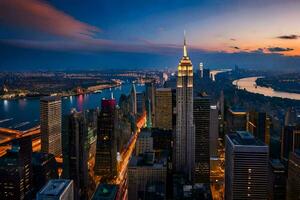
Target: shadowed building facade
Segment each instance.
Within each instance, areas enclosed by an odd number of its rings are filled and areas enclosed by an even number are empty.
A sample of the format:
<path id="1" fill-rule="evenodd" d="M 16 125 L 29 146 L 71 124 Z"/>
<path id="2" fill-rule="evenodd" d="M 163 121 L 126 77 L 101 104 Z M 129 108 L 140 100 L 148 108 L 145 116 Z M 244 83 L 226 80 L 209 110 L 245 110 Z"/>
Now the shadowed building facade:
<path id="1" fill-rule="evenodd" d="M 96 175 L 107 177 L 114 177 L 117 173 L 117 146 L 115 138 L 115 127 L 116 115 L 115 117 L 116 111 L 116 99 L 103 99 L 101 105 L 101 111 L 98 117 L 97 136 L 96 154 L 95 163 L 95 167 L 94 171 Z"/>
<path id="2" fill-rule="evenodd" d="M 195 165 L 194 176 L 193 181 L 196 183 L 210 183 L 210 160 L 209 143 L 210 109 L 210 99 L 206 96 L 200 96 L 194 98 L 194 108 L 193 115 L 194 113 L 195 135 Z"/>

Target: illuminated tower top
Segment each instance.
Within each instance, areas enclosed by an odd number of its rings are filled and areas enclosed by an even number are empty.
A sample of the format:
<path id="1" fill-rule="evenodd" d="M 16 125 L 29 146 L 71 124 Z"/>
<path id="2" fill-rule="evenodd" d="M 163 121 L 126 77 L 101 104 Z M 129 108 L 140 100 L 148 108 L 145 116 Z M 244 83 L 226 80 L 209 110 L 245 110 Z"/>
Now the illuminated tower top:
<path id="1" fill-rule="evenodd" d="M 186 33 L 184 30 L 184 41 L 183 54 L 184 57 L 188 57 L 187 53 L 186 42 Z"/>
<path id="2" fill-rule="evenodd" d="M 187 82 L 187 87 L 192 87 L 193 85 L 193 68 L 192 63 L 188 55 L 187 50 L 186 39 L 186 35 L 184 31 L 184 39 L 183 52 L 183 56 L 179 63 L 178 68 L 178 77 L 177 86 L 179 87 L 183 87 L 183 79 L 180 78 L 182 77 L 190 77 Z"/>

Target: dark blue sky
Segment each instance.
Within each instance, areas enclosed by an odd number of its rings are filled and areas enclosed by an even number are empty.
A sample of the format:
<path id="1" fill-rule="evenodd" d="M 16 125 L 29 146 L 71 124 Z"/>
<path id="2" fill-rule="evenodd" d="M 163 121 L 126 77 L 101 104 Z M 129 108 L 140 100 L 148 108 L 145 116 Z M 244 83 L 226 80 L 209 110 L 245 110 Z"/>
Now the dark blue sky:
<path id="1" fill-rule="evenodd" d="M 287 0 L 283 2 L 279 0 L 201 0 L 151 0 L 147 1 L 135 0 L 130 1 L 118 0 L 90 0 L 86 1 L 78 0 L 0 0 L 0 70 L 51 70 L 74 69 L 137 68 L 148 67 L 171 67 L 175 68 L 182 53 L 183 30 L 187 30 L 188 45 L 191 58 L 195 67 L 202 61 L 210 68 L 232 67 L 236 64 L 245 67 L 264 69 L 300 69 L 300 30 L 298 23 L 300 16 L 300 2 L 296 0 Z"/>

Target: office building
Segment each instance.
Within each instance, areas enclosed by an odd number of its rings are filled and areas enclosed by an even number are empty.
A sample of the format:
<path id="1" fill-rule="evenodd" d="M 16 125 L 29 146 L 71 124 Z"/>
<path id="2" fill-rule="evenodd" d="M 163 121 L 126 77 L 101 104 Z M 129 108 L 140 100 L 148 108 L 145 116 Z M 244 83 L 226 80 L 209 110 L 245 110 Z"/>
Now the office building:
<path id="1" fill-rule="evenodd" d="M 134 84 L 132 84 L 132 86 L 130 94 L 130 103 L 131 113 L 135 116 L 137 113 L 137 97 L 136 88 Z"/>
<path id="2" fill-rule="evenodd" d="M 101 107 L 101 111 L 98 116 L 97 137 L 96 154 L 95 163 L 95 167 L 94 169 L 95 175 L 106 177 L 114 177 L 117 173 L 117 144 L 115 136 L 116 106 L 116 99 L 102 99 Z"/>
<path id="3" fill-rule="evenodd" d="M 30 136 L 20 138 L 12 140 L 12 149 L 8 150 L 6 154 L 0 158 L 0 189 L 1 199 L 5 200 L 18 199 L 22 200 L 31 198 L 32 182 L 32 169 L 31 165 L 32 153 L 32 145 L 31 136 Z"/>
<path id="4" fill-rule="evenodd" d="M 245 109 L 244 108 L 234 107 L 233 108 L 229 108 L 227 114 L 227 133 L 238 131 L 244 131 L 246 130 L 247 120 L 247 113 Z"/>
<path id="5" fill-rule="evenodd" d="M 72 180 L 64 179 L 52 179 L 38 192 L 36 196 L 36 200 L 74 200 L 74 185 Z"/>
<path id="6" fill-rule="evenodd" d="M 286 189 L 287 175 L 287 171 L 285 167 L 282 162 L 278 159 L 271 159 L 269 163 L 269 186 L 268 199 L 273 200 L 284 200 L 286 197 Z"/>
<path id="7" fill-rule="evenodd" d="M 218 146 L 219 128 L 219 117 L 217 105 L 213 104 L 211 104 L 210 107 L 210 112 L 209 129 L 209 147 L 210 157 L 217 157 L 218 155 Z"/>
<path id="8" fill-rule="evenodd" d="M 150 100 L 151 110 L 151 116 L 152 126 L 156 127 L 155 126 L 155 113 L 156 115 L 155 106 L 155 95 L 156 91 L 155 82 L 152 81 L 145 84 L 145 98 L 146 100 Z"/>
<path id="9" fill-rule="evenodd" d="M 36 193 L 51 179 L 57 179 L 58 177 L 58 167 L 57 163 L 53 154 L 51 154 L 40 152 L 33 152 L 32 155 L 32 161 L 33 183 L 34 193 Z"/>
<path id="10" fill-rule="evenodd" d="M 159 188 L 155 188 L 158 193 L 159 191 L 161 197 L 162 196 L 164 200 L 166 196 L 166 190 L 167 168 L 167 158 L 159 158 L 161 159 L 155 158 L 154 152 L 148 152 L 144 154 L 137 157 L 132 157 L 129 164 L 128 171 L 128 199 L 133 200 L 142 199 L 146 199 L 149 191 L 153 185 L 159 186 Z"/>
<path id="11" fill-rule="evenodd" d="M 40 99 L 40 112 L 41 134 L 41 151 L 45 153 L 49 153 L 59 157 L 62 153 L 61 134 L 61 101 L 60 97 L 51 96 L 49 97 L 44 97 Z"/>
<path id="12" fill-rule="evenodd" d="M 175 166 L 175 171 L 184 173 L 191 181 L 192 177 L 192 173 L 194 166 L 194 149 L 195 143 L 194 139 L 195 137 L 194 133 L 193 106 L 193 68 L 192 63 L 187 54 L 186 39 L 184 38 L 183 56 L 178 66 L 177 82 L 176 97 L 176 110 L 177 108 L 176 117 L 176 123 L 175 146 L 175 152 L 174 156 Z"/>
<path id="13" fill-rule="evenodd" d="M 259 200 L 264 200 L 268 198 L 268 175 L 269 153 L 269 147 L 259 140 L 254 137 L 251 133 L 244 131 L 239 131 L 236 133 L 226 135 L 225 152 L 225 199 L 228 200 L 252 199 Z"/>
<path id="14" fill-rule="evenodd" d="M 121 200 L 122 198 L 118 190 L 119 190 L 119 187 L 117 185 L 102 183 L 104 184 L 99 184 L 91 200 Z"/>
<path id="15" fill-rule="evenodd" d="M 160 129 L 167 130 L 172 130 L 173 128 L 173 106 L 174 108 L 173 101 L 173 95 L 174 93 L 171 88 L 157 88 L 156 91 L 155 97 L 156 101 L 155 108 L 156 112 L 155 119 L 155 127 Z"/>
<path id="16" fill-rule="evenodd" d="M 146 152 L 153 152 L 153 139 L 151 133 L 151 129 L 143 129 L 139 135 L 139 136 L 136 142 L 135 151 L 135 155 L 137 156 Z"/>
<path id="17" fill-rule="evenodd" d="M 288 170 L 287 189 L 287 200 L 296 200 L 300 199 L 300 152 L 298 149 L 294 152 L 291 152 L 289 157 Z"/>
<path id="18" fill-rule="evenodd" d="M 158 129 L 154 128 L 153 130 L 152 128 L 152 135 L 151 135 L 153 139 L 153 150 L 156 151 L 166 150 L 170 152 L 172 151 L 173 135 L 173 131 L 171 130 L 166 130 Z"/>
<path id="19" fill-rule="evenodd" d="M 251 111 L 248 113 L 247 124 L 247 130 L 251 133 L 258 139 L 267 144 L 269 144 L 269 142 L 270 136 L 266 133 L 268 133 L 267 128 L 268 130 L 267 121 L 267 116 L 265 112 L 261 112 Z"/>
<path id="20" fill-rule="evenodd" d="M 88 151 L 89 153 L 88 145 L 89 147 L 88 138 L 88 124 L 83 112 L 76 112 L 76 110 L 72 110 L 70 115 L 65 117 L 64 126 L 64 145 L 67 145 L 62 149 L 64 149 L 63 154 L 63 178 L 70 179 L 74 181 L 74 191 L 75 191 L 74 195 L 75 199 L 87 199 L 88 189 Z"/>
<path id="21" fill-rule="evenodd" d="M 290 152 L 294 152 L 295 150 L 300 148 L 300 126 L 284 126 L 283 128 L 281 142 L 281 157 L 286 163 L 288 160 Z"/>
<path id="22" fill-rule="evenodd" d="M 136 93 L 136 98 L 137 104 L 136 102 L 137 106 L 137 113 L 140 114 L 144 113 L 146 109 L 145 94 L 144 92 L 140 92 Z"/>
<path id="23" fill-rule="evenodd" d="M 195 144 L 194 148 L 195 162 L 194 176 L 193 179 L 194 183 L 210 183 L 210 155 L 209 148 L 210 144 L 209 140 L 210 114 L 210 99 L 206 96 L 200 96 L 194 98 L 194 112 L 193 110 L 195 129 Z"/>

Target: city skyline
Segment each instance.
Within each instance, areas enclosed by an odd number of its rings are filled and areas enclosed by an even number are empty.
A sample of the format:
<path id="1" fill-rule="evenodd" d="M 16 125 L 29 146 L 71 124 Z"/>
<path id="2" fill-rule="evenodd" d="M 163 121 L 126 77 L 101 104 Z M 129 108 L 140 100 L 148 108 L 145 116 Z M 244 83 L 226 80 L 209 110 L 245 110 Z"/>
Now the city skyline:
<path id="1" fill-rule="evenodd" d="M 300 30 L 297 25 L 300 14 L 300 0 L 188 0 L 133 1 L 111 0 L 91 1 L 71 0 L 0 0 L 0 96 L 0 198 L 4 200 L 16 199 L 107 200 L 267 200 L 291 200 L 300 199 L 300 70 Z"/>
<path id="2" fill-rule="evenodd" d="M 204 65 L 213 68 L 232 67 L 236 64 L 244 67 L 262 69 L 284 69 L 296 70 L 300 60 L 299 36 L 300 31 L 297 25 L 299 14 L 300 3 L 294 0 L 284 1 L 246 1 L 230 0 L 222 2 L 216 1 L 175 1 L 171 3 L 165 0 L 158 3 L 133 1 L 129 3 L 124 3 L 117 1 L 91 1 L 87 3 L 79 1 L 72 3 L 53 0 L 49 1 L 31 0 L 24 2 L 16 0 L 3 0 L 0 4 L 1 13 L 0 46 L 0 51 L 3 56 L 0 65 L 1 70 L 29 70 L 102 69 L 107 67 L 117 69 L 163 67 L 176 67 L 174 56 L 180 57 L 181 42 L 182 33 L 185 28 L 189 37 L 191 51 L 190 55 L 195 63 L 204 62 Z"/>

